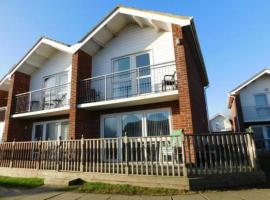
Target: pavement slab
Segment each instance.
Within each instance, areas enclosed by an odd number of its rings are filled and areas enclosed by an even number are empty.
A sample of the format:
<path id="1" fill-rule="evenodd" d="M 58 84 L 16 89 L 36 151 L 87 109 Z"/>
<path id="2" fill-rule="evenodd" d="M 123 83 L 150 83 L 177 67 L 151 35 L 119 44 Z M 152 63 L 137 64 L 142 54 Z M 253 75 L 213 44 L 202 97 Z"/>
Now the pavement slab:
<path id="1" fill-rule="evenodd" d="M 155 196 L 123 195 L 100 194 L 84 193 L 79 193 L 67 191 L 59 191 L 48 188 L 44 188 L 40 188 L 32 189 L 33 190 L 19 189 L 12 189 L 0 188 L 0 195 L 3 199 L 14 200 L 257 200 L 270 200 L 270 189 L 255 189 L 243 190 L 219 191 L 209 191 L 191 194 L 178 195 L 172 196 Z"/>

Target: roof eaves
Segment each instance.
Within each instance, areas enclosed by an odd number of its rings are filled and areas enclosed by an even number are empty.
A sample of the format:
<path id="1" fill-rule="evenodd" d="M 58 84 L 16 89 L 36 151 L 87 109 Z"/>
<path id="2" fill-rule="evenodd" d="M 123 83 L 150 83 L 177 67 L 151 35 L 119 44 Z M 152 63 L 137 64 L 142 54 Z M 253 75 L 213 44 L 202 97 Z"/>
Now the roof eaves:
<path id="1" fill-rule="evenodd" d="M 70 47 L 70 45 L 65 43 L 61 42 L 58 41 L 45 36 L 41 36 L 43 37 L 40 37 L 24 55 L 17 63 L 18 64 L 13 65 L 5 75 L 1 78 L 0 83 L 1 84 L 6 78 L 9 74 L 13 72 L 16 68 L 28 55 L 43 39 L 45 39 L 61 44 L 67 47 Z"/>
<path id="2" fill-rule="evenodd" d="M 77 42 L 79 43 L 83 42 L 89 35 L 95 31 L 95 29 L 96 29 L 114 13 L 121 8 L 131 9 L 134 10 L 146 12 L 160 15 L 164 15 L 169 17 L 180 18 L 178 19 L 192 20 L 192 17 L 186 16 L 182 16 L 166 13 L 161 12 L 157 11 L 141 9 L 136 8 L 132 7 L 125 6 L 119 5 L 118 5 L 101 20 L 84 36 Z"/>
<path id="3" fill-rule="evenodd" d="M 270 69 L 268 68 L 266 68 L 262 70 L 261 71 L 254 75 L 250 78 L 241 84 L 239 85 L 235 88 L 229 92 L 229 95 L 234 95 L 244 87 L 248 85 L 260 77 L 266 73 L 270 74 Z"/>

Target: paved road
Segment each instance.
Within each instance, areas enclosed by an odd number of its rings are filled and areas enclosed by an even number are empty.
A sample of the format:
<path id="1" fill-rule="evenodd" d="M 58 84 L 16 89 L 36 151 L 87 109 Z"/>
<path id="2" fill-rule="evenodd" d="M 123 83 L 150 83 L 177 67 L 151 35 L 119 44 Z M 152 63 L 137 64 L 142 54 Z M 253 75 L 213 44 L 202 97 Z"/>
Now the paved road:
<path id="1" fill-rule="evenodd" d="M 142 200 L 140 199 L 149 200 L 252 200 L 256 199 L 261 200 L 270 200 L 270 189 L 254 189 L 234 191 L 214 192 L 215 191 L 208 192 L 204 192 L 197 194 L 192 194 L 173 196 L 134 196 L 116 195 L 94 194 L 89 194 L 68 192 L 58 191 L 46 188 L 39 188 L 31 190 L 27 190 L 11 189 L 0 188 L 0 195 L 3 199 L 22 200 L 48 200 L 46 199 L 55 200 L 115 200 Z"/>

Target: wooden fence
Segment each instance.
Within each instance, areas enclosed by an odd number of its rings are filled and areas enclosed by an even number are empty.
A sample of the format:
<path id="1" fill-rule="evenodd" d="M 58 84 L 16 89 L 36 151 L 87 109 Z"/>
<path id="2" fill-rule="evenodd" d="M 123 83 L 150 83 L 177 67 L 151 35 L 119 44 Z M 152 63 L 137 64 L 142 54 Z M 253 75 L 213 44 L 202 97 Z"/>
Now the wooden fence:
<path id="1" fill-rule="evenodd" d="M 50 170 L 80 172 L 97 173 L 124 174 L 166 176 L 191 176 L 211 174 L 225 174 L 239 172 L 248 172 L 256 170 L 256 156 L 254 144 L 251 134 L 246 133 L 228 134 L 221 134 L 193 135 L 171 136 L 145 137 L 130 137 L 89 139 L 48 141 L 24 142 L 9 142 L 0 144 L 0 167 L 21 168 L 25 168 L 43 170 Z"/>
<path id="2" fill-rule="evenodd" d="M 132 137 L 89 139 L 83 139 L 78 140 L 26 142 L 10 142 L 0 144 L 0 167 L 27 168 L 45 170 L 74 171 L 100 173 L 125 174 L 148 175 L 175 176 L 183 176 L 183 146 L 181 136 L 162 136 L 160 137 Z"/>
<path id="3" fill-rule="evenodd" d="M 214 134 L 188 135 L 185 135 L 185 141 L 184 146 L 186 153 L 186 165 L 190 176 L 204 175 L 219 174 L 226 174 L 244 172 L 251 172 L 256 170 L 256 152 L 253 138 L 251 133 L 216 133 Z"/>

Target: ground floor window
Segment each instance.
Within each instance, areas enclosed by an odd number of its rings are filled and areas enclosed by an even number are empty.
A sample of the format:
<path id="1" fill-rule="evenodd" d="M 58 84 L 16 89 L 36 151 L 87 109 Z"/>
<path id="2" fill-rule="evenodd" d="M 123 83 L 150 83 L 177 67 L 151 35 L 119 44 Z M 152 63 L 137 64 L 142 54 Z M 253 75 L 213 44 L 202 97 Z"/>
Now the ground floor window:
<path id="1" fill-rule="evenodd" d="M 32 140 L 37 141 L 41 139 L 42 140 L 56 140 L 60 138 L 61 135 L 61 139 L 64 140 L 68 139 L 69 125 L 69 121 L 67 120 L 55 120 L 57 121 L 52 121 L 38 122 L 33 124 Z"/>
<path id="2" fill-rule="evenodd" d="M 260 151 L 260 150 L 264 151 L 265 150 L 269 151 L 270 149 L 270 125 L 255 125 L 257 126 L 252 126 L 253 132 L 254 130 L 254 135 L 253 135 L 256 147 L 256 149 Z"/>
<path id="3" fill-rule="evenodd" d="M 158 109 L 154 110 L 148 110 L 132 112 L 112 114 L 105 115 L 101 116 L 101 136 L 106 138 L 110 138 L 121 137 L 126 135 L 129 137 L 153 136 L 163 136 L 170 135 L 171 131 L 171 115 L 170 109 Z"/>

